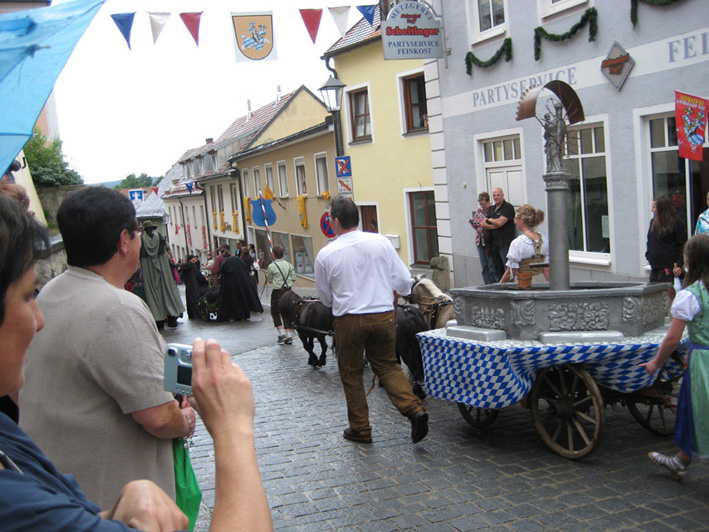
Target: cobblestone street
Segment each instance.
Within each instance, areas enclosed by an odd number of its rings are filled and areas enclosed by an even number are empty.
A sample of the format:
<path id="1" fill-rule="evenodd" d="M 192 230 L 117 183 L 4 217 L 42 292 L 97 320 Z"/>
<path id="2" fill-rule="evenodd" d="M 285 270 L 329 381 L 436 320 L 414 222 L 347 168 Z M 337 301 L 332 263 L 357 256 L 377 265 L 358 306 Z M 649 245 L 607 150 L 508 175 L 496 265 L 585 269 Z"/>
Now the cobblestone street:
<path id="1" fill-rule="evenodd" d="M 709 530 L 709 466 L 696 460 L 683 483 L 674 483 L 669 473 L 650 462 L 647 451 L 674 452 L 673 439 L 656 436 L 641 427 L 624 407 L 607 407 L 605 429 L 601 445 L 588 458 L 575 462 L 556 456 L 542 442 L 534 428 L 529 411 L 517 405 L 502 412 L 486 433 L 474 430 L 463 419 L 454 403 L 428 398 L 424 401 L 430 415 L 430 433 L 419 445 L 410 442 L 410 423 L 393 408 L 383 389 L 375 385 L 369 397 L 374 444 L 365 446 L 343 440 L 342 431 L 347 425 L 346 408 L 334 356 L 323 369 L 315 370 L 306 365 L 307 355 L 297 339 L 292 346 L 278 345 L 267 308 L 263 316 L 254 315 L 252 321 L 221 324 L 195 322 L 182 324 L 176 331 L 166 331 L 165 340 L 189 343 L 194 336 L 217 338 L 251 378 L 256 399 L 256 443 L 261 471 L 276 529 L 300 531 L 340 530 L 384 531 L 551 530 L 577 531 L 598 530 Z M 200 422 L 191 457 L 203 491 L 203 506 L 196 530 L 207 530 L 214 501 L 213 449 L 208 434 Z M 372 383 L 371 371 L 366 372 L 366 388 Z"/>

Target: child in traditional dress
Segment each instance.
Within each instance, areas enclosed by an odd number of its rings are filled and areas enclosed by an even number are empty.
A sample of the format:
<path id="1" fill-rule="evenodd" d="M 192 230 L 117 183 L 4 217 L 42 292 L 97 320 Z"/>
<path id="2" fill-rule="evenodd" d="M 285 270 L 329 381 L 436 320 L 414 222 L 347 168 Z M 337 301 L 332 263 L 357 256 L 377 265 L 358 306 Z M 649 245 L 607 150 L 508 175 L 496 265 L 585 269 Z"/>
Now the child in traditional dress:
<path id="1" fill-rule="evenodd" d="M 694 235 L 685 245 L 684 254 L 684 262 L 687 272 L 684 281 L 685 288 L 678 293 L 674 300 L 671 311 L 672 319 L 669 329 L 654 359 L 642 365 L 648 374 L 653 374 L 659 370 L 680 342 L 685 326 L 689 325 L 690 350 L 687 359 L 687 366 L 681 386 L 675 425 L 675 441 L 680 449 L 674 457 L 651 451 L 648 456 L 656 463 L 668 469 L 676 481 L 681 481 L 687 473 L 693 453 L 700 458 L 709 458 L 709 418 L 706 414 L 709 410 L 709 294 L 707 290 L 709 283 L 709 235 Z"/>

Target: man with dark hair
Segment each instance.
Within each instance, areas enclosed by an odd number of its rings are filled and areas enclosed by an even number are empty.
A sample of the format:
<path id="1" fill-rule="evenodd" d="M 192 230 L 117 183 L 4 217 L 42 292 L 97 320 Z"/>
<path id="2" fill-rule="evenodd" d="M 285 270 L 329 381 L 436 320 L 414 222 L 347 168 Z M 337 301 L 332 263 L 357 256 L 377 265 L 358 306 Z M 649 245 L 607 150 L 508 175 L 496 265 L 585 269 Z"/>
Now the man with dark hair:
<path id="1" fill-rule="evenodd" d="M 128 198 L 116 191 L 102 187 L 90 187 L 68 194 L 56 215 L 64 241 L 69 269 L 48 283 L 38 296 L 38 304 L 46 319 L 46 326 L 34 338 L 26 367 L 26 383 L 20 395 L 21 425 L 62 471 L 73 472 L 88 498 L 109 509 L 127 482 L 142 478 L 151 479 L 174 499 L 175 487 L 172 439 L 191 435 L 195 425 L 195 412 L 185 403 L 181 406 L 163 386 L 165 344 L 158 332 L 152 315 L 143 300 L 122 288 L 138 266 L 141 243 L 133 205 Z"/>
<path id="2" fill-rule="evenodd" d="M 504 194 L 501 188 L 495 188 L 492 193 L 493 203 L 489 208 L 486 217 L 480 225 L 485 229 L 489 230 L 491 245 L 492 246 L 489 265 L 490 269 L 490 275 L 494 283 L 498 283 L 506 270 L 507 255 L 511 242 L 516 238 L 516 232 L 514 223 L 515 211 L 514 207 L 504 199 Z"/>
<path id="3" fill-rule="evenodd" d="M 141 265 L 143 276 L 146 300 L 159 330 L 163 330 L 166 318 L 168 328 L 177 328 L 177 317 L 185 311 L 176 285 L 171 263 L 173 259 L 172 254 L 167 246 L 165 237 L 157 231 L 157 226 L 154 222 L 147 220 L 143 224 L 143 233 L 141 237 L 142 244 L 140 252 Z"/>
<path id="4" fill-rule="evenodd" d="M 331 201 L 330 218 L 332 228 L 338 238 L 320 251 L 316 259 L 315 278 L 318 291 L 322 303 L 332 308 L 338 357 L 338 366 L 347 402 L 349 425 L 344 431 L 343 438 L 360 443 L 372 443 L 372 432 L 363 381 L 364 365 L 363 353 L 380 380 L 394 406 L 411 421 L 411 440 L 416 444 L 428 434 L 428 417 L 419 398 L 415 396 L 409 383 L 396 359 L 395 350 L 396 336 L 394 306 L 398 295 L 407 295 L 411 292 L 412 278 L 410 272 L 401 261 L 389 240 L 381 235 L 357 230 L 359 215 L 357 207 L 351 199 L 338 198 Z"/>

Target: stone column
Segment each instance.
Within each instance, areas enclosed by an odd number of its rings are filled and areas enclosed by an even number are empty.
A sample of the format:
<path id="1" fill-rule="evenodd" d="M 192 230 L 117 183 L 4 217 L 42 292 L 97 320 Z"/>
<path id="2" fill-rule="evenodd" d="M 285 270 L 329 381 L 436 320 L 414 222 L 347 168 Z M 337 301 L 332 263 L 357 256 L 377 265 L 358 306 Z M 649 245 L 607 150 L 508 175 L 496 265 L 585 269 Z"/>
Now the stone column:
<path id="1" fill-rule="evenodd" d="M 550 250 L 549 257 L 550 279 L 550 290 L 568 290 L 570 285 L 569 264 L 568 254 L 569 250 L 567 211 L 568 207 L 569 175 L 565 170 L 557 170 L 544 174 L 543 178 L 546 184 L 548 214 L 549 240 Z"/>

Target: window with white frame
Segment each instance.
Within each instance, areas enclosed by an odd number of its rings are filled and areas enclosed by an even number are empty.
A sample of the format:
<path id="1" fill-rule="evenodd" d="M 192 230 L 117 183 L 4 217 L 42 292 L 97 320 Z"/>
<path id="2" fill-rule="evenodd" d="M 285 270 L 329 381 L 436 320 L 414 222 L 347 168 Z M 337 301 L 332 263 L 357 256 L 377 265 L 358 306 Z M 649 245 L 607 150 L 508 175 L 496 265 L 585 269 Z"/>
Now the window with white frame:
<path id="1" fill-rule="evenodd" d="M 370 141 L 372 133 L 368 91 L 367 88 L 357 90 L 353 91 L 348 94 L 349 100 L 349 117 L 351 137 L 353 142 L 364 141 Z"/>
<path id="2" fill-rule="evenodd" d="M 538 6 L 538 13 L 542 18 L 554 15 L 564 11 L 578 6 L 582 6 L 586 7 L 586 4 L 590 4 L 592 0 L 537 0 Z"/>
<path id="3" fill-rule="evenodd" d="M 296 180 L 296 191 L 297 195 L 307 195 L 307 179 L 304 158 L 300 157 L 294 160 Z"/>
<path id="4" fill-rule="evenodd" d="M 265 173 L 266 185 L 271 191 L 275 193 L 274 179 L 273 174 L 272 163 L 265 164 Z"/>
<path id="5" fill-rule="evenodd" d="M 278 179 L 279 185 L 279 192 L 281 197 L 287 197 L 289 194 L 287 174 L 287 169 L 285 161 L 279 161 L 277 164 Z"/>
<path id="6" fill-rule="evenodd" d="M 294 255 L 294 265 L 296 273 L 307 277 L 314 278 L 314 256 L 312 242 L 312 237 L 292 234 L 292 238 Z"/>
<path id="7" fill-rule="evenodd" d="M 514 205 L 520 205 L 524 203 L 523 169 L 520 139 L 518 134 L 489 140 L 482 141 L 483 157 L 483 164 L 487 191 L 491 194 L 495 188 L 501 188 L 505 196 L 505 200 Z"/>
<path id="8" fill-rule="evenodd" d="M 253 167 L 254 194 L 256 196 L 258 196 L 260 189 L 261 191 L 260 172 L 260 168 L 258 167 Z"/>
<path id="9" fill-rule="evenodd" d="M 407 133 L 419 132 L 428 130 L 428 122 L 424 73 L 414 75 L 402 78 L 402 86 L 405 120 L 405 129 Z"/>
<path id="10" fill-rule="evenodd" d="M 506 18 L 506 6 L 507 0 L 469 0 L 466 5 L 468 16 L 468 22 L 471 35 L 471 42 L 475 43 L 505 33 L 507 29 Z"/>
<path id="11" fill-rule="evenodd" d="M 244 196 L 247 197 L 251 197 L 250 188 L 249 178 L 249 174 L 247 169 L 243 169 L 242 172 L 242 187 L 244 192 Z"/>
<path id="12" fill-rule="evenodd" d="M 691 235 L 694 231 L 696 219 L 706 208 L 706 198 L 709 191 L 709 172 L 706 161 L 709 160 L 709 144 L 705 133 L 703 152 L 703 161 L 697 161 L 681 158 L 679 154 L 675 114 L 653 117 L 648 121 L 649 137 L 650 165 L 652 176 L 652 197 L 665 196 L 669 197 L 678 214 L 687 223 L 687 234 Z"/>
<path id="13" fill-rule="evenodd" d="M 605 133 L 603 124 L 599 124 L 568 129 L 567 135 L 566 154 L 568 158 L 563 161 L 564 168 L 570 173 L 568 208 L 567 215 L 570 250 L 584 252 L 611 253 L 611 247 L 609 229 L 609 211 Z"/>
<path id="14" fill-rule="evenodd" d="M 329 185 L 327 161 L 327 156 L 325 153 L 315 154 L 315 163 L 317 186 L 317 191 L 318 195 L 322 195 L 325 191 L 329 191 Z"/>

